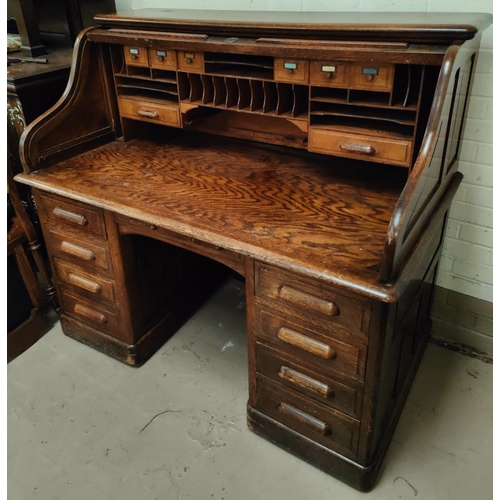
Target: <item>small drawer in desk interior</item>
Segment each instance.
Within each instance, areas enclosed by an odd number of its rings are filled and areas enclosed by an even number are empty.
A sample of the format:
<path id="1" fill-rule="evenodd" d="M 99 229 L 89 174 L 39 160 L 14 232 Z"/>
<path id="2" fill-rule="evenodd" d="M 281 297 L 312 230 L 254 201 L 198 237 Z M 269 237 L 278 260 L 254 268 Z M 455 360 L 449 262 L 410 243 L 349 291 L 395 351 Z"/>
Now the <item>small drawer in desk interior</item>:
<path id="1" fill-rule="evenodd" d="M 394 65 L 380 65 L 371 63 L 361 64 L 357 64 L 351 63 L 350 68 L 350 89 L 367 90 L 385 92 L 389 92 L 392 90 L 394 77 Z"/>
<path id="2" fill-rule="evenodd" d="M 270 344 L 287 356 L 291 356 L 296 362 L 306 364 L 316 371 L 333 376 L 341 376 L 358 381 L 363 381 L 365 377 L 366 356 L 367 352 L 366 346 L 357 339 L 338 327 L 332 327 L 327 330 L 316 327 L 282 313 L 277 312 L 265 307 L 257 306 L 255 312 L 255 334 L 257 338 Z"/>
<path id="3" fill-rule="evenodd" d="M 180 123 L 179 107 L 176 103 L 165 100 L 155 99 L 146 99 L 140 96 L 119 96 L 118 101 L 120 113 L 122 117 L 137 120 L 179 127 Z"/>
<path id="4" fill-rule="evenodd" d="M 68 199 L 46 194 L 40 194 L 39 199 L 42 205 L 41 210 L 44 213 L 46 222 L 50 223 L 53 222 L 69 226 L 86 233 L 92 233 L 100 237 L 106 238 L 106 233 L 104 217 L 101 209 L 82 204 Z"/>
<path id="5" fill-rule="evenodd" d="M 298 317 L 309 323 L 324 325 L 333 325 L 337 324 L 348 328 L 352 331 L 367 333 L 369 324 L 370 306 L 368 299 L 357 298 L 347 294 L 343 294 L 327 285 L 301 276 L 296 274 L 256 262 L 255 267 L 255 282 L 256 296 L 263 304 L 279 310 L 284 310 L 289 315 Z"/>
<path id="6" fill-rule="evenodd" d="M 349 458 L 355 458 L 357 451 L 359 436 L 359 421 L 341 412 L 323 405 L 260 374 L 257 374 L 255 409 L 272 418 L 303 435 L 333 450 L 341 452 Z"/>
<path id="7" fill-rule="evenodd" d="M 144 47 L 132 46 L 124 46 L 124 55 L 126 64 L 132 66 L 136 66 L 149 67 L 148 48 Z"/>
<path id="8" fill-rule="evenodd" d="M 177 58 L 175 50 L 157 49 L 149 48 L 149 56 L 150 66 L 156 69 L 173 70 L 177 70 Z"/>
<path id="9" fill-rule="evenodd" d="M 178 50 L 177 53 L 177 66 L 179 70 L 190 72 L 195 72 L 200 73 L 204 72 L 204 54 L 201 52 L 194 52 L 190 51 Z"/>
<path id="10" fill-rule="evenodd" d="M 286 82 L 302 84 L 307 84 L 309 79 L 309 60 L 295 59 L 290 59 L 274 58 L 274 80 L 281 82 Z"/>

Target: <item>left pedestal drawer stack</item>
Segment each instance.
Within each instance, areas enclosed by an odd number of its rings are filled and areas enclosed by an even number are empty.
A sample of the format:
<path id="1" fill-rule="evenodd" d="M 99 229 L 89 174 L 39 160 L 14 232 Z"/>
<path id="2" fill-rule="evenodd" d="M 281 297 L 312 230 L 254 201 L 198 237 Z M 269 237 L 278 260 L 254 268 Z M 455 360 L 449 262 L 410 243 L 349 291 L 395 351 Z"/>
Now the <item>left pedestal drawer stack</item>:
<path id="1" fill-rule="evenodd" d="M 38 192 L 36 198 L 40 217 L 44 220 L 43 229 L 61 307 L 61 313 L 96 330 L 101 334 L 108 335 L 125 341 L 117 299 L 116 288 L 108 241 L 104 214 L 101 209 L 50 194 Z"/>

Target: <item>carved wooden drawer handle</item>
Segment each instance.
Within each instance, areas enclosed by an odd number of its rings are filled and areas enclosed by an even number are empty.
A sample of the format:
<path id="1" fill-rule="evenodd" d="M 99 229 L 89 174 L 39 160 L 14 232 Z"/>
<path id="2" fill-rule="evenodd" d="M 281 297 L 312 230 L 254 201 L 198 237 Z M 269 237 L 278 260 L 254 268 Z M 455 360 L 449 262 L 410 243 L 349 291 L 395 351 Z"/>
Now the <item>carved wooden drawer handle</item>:
<path id="1" fill-rule="evenodd" d="M 88 225 L 88 220 L 82 215 L 71 212 L 58 207 L 53 208 L 53 215 L 57 218 L 73 223 L 83 226 Z"/>
<path id="2" fill-rule="evenodd" d="M 138 110 L 138 115 L 140 116 L 155 119 L 153 118 L 158 118 L 159 116 L 158 112 L 154 111 L 146 110 Z"/>
<path id="3" fill-rule="evenodd" d="M 108 321 L 104 314 L 100 313 L 80 304 L 75 304 L 74 309 L 75 313 L 99 324 L 104 324 Z"/>
<path id="4" fill-rule="evenodd" d="M 68 274 L 68 281 L 73 284 L 81 288 L 93 293 L 99 293 L 101 290 L 101 286 L 97 283 L 91 280 L 73 273 Z"/>
<path id="5" fill-rule="evenodd" d="M 279 372 L 279 377 L 295 385 L 314 392 L 326 399 L 330 398 L 334 396 L 334 391 L 329 385 L 290 368 L 285 366 L 282 366 Z"/>
<path id="6" fill-rule="evenodd" d="M 314 431 L 326 436 L 331 434 L 331 427 L 326 423 L 286 403 L 279 403 L 278 410 L 279 412 L 287 416 L 308 427 Z"/>
<path id="7" fill-rule="evenodd" d="M 90 261 L 95 259 L 95 254 L 91 250 L 87 249 L 66 241 L 63 241 L 60 248 L 62 252 L 74 256 L 78 257 L 84 260 Z"/>
<path id="8" fill-rule="evenodd" d="M 351 152 L 356 153 L 367 155 L 372 155 L 376 152 L 375 148 L 371 145 L 366 144 L 346 143 L 342 142 L 340 145 L 340 149 Z"/>
<path id="9" fill-rule="evenodd" d="M 283 341 L 289 344 L 328 360 L 335 358 L 336 354 L 332 346 L 329 345 L 287 328 L 281 327 L 278 332 L 278 338 Z"/>
<path id="10" fill-rule="evenodd" d="M 286 285 L 279 287 L 278 294 L 280 298 L 297 305 L 331 316 L 335 316 L 339 314 L 339 308 L 332 302 L 295 289 Z"/>

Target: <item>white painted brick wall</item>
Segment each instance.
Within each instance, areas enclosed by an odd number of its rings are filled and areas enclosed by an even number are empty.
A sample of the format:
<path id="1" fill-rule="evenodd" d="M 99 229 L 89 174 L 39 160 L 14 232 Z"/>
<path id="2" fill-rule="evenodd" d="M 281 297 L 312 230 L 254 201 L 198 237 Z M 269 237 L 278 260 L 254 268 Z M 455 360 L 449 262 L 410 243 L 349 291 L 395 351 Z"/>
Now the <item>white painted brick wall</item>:
<path id="1" fill-rule="evenodd" d="M 464 175 L 464 180 L 450 211 L 449 221 L 445 239 L 444 250 L 437 281 L 440 286 L 488 301 L 493 302 L 492 267 L 493 213 L 492 209 L 493 195 L 492 187 L 493 183 L 493 30 L 491 26 L 483 35 L 470 104 L 467 124 L 464 134 L 460 169 Z M 285 11 L 388 11 L 415 12 L 419 11 L 438 12 L 493 12 L 493 2 L 489 0 L 427 0 L 346 0 L 335 2 L 327 0 L 170 0 L 116 0 L 116 7 L 121 10 L 154 7 L 205 9 L 272 10 Z"/>

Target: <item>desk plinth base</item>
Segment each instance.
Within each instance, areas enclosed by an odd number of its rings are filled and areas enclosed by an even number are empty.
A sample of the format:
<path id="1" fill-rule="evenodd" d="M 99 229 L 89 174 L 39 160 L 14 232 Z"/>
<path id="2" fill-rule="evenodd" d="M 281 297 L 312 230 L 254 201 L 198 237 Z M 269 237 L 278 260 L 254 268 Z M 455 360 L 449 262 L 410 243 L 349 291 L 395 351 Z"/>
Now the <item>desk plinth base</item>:
<path id="1" fill-rule="evenodd" d="M 362 491 L 370 491 L 374 486 L 381 460 L 368 467 L 364 467 L 317 443 L 247 405 L 247 420 L 249 428 L 258 435 L 307 462 L 311 465 L 342 481 L 352 487 Z"/>

